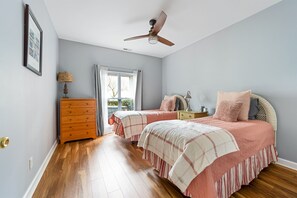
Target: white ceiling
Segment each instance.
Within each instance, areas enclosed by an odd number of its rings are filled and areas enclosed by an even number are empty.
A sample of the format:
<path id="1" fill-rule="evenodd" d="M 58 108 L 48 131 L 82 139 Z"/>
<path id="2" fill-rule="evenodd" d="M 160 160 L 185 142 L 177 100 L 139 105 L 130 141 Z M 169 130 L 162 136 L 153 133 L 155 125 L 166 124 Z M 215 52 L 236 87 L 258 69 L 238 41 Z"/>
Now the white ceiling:
<path id="1" fill-rule="evenodd" d="M 120 50 L 127 48 L 133 52 L 162 58 L 170 54 L 196 42 L 227 27 L 261 11 L 266 8 L 281 1 L 282 0 L 44 0 L 46 4 L 51 18 L 59 38 L 74 41 L 105 47 Z M 162 10 L 167 14 L 167 20 L 159 34 L 176 44 L 171 47 L 159 43 L 155 45 L 148 44 L 147 39 L 131 41 L 122 41 L 126 38 L 143 34 L 147 34 L 150 28 L 149 20 L 153 18 L 157 18 Z"/>

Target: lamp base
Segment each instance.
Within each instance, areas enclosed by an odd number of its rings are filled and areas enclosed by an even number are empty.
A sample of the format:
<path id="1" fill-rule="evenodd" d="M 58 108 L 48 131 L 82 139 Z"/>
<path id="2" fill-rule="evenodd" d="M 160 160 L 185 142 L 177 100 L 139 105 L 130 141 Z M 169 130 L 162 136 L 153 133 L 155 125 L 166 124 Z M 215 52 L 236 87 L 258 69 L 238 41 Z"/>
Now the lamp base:
<path id="1" fill-rule="evenodd" d="M 189 104 L 185 111 L 192 111 L 191 107 L 190 106 Z"/>
<path id="2" fill-rule="evenodd" d="M 63 90 L 65 95 L 64 96 L 63 98 L 70 98 L 67 96 L 68 92 L 67 83 L 65 82 L 64 86 L 64 90 Z"/>

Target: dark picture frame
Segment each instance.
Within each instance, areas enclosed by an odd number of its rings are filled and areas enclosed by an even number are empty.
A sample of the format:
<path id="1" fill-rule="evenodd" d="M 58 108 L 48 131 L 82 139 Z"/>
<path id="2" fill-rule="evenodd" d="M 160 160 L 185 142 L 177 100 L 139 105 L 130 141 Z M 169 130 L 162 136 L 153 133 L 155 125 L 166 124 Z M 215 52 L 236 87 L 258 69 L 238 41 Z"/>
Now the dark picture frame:
<path id="1" fill-rule="evenodd" d="M 24 66 L 26 67 L 33 72 L 40 76 L 42 76 L 42 48 L 43 32 L 38 22 L 30 8 L 28 4 L 25 5 L 24 27 Z"/>

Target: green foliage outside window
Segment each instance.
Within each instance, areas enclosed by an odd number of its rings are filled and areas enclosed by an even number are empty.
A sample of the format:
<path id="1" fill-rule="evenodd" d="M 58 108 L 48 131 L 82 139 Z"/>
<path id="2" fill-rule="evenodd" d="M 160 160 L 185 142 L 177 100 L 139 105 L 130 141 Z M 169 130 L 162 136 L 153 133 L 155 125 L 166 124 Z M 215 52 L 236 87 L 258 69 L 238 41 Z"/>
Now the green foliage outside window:
<path id="1" fill-rule="evenodd" d="M 128 110 L 132 110 L 133 108 L 133 100 L 131 99 L 123 99 L 122 102 L 122 107 L 127 107 Z M 118 106 L 118 100 L 108 100 L 108 106 Z"/>

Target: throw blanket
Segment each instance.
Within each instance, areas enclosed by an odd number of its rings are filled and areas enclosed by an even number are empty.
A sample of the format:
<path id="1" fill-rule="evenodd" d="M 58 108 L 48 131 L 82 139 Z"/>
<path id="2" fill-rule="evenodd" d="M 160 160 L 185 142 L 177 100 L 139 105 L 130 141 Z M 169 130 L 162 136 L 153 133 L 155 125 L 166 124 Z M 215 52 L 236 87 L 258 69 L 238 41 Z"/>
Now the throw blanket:
<path id="1" fill-rule="evenodd" d="M 132 136 L 139 135 L 144 128 L 147 124 L 147 116 L 144 114 L 138 111 L 118 111 L 113 115 L 121 120 L 124 129 L 125 137 L 126 138 L 131 138 Z"/>
<path id="2" fill-rule="evenodd" d="M 173 167 L 171 168 L 169 174 L 170 179 L 183 193 L 185 191 L 193 179 L 215 160 L 222 156 L 239 150 L 237 143 L 231 133 L 224 129 L 217 127 L 191 122 L 179 120 L 173 120 L 169 121 L 163 121 L 151 123 L 145 127 L 139 139 L 138 146 L 150 151 L 157 155 Z"/>

